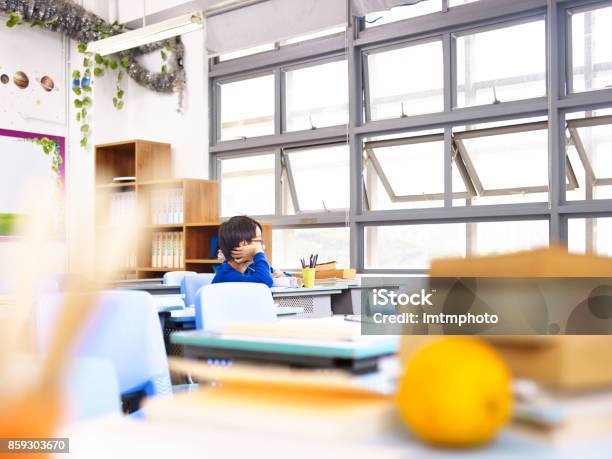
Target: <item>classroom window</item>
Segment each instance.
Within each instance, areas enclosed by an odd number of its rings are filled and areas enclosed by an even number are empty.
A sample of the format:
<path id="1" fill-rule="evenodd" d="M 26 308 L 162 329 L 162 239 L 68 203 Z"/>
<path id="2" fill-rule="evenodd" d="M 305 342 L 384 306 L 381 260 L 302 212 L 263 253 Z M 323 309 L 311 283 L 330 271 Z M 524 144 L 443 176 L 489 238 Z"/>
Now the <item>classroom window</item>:
<path id="1" fill-rule="evenodd" d="M 530 22 L 471 34 L 459 34 L 455 36 L 457 55 L 457 107 L 490 104 L 546 96 L 546 70 L 545 25 L 543 20 Z"/>
<path id="2" fill-rule="evenodd" d="M 238 81 L 219 84 L 221 109 L 220 114 L 220 140 L 232 140 L 274 134 L 275 97 L 274 92 L 274 75 L 266 75 Z"/>
<path id="3" fill-rule="evenodd" d="M 349 207 L 349 149 L 347 144 L 341 144 L 295 149 L 288 149 L 283 151 L 283 159 L 288 185 L 288 195 L 285 200 L 290 202 L 289 210 L 285 213 L 322 212 L 337 210 L 343 210 Z"/>
<path id="4" fill-rule="evenodd" d="M 236 215 L 271 215 L 275 213 L 275 154 L 263 154 L 254 156 L 224 159 L 220 159 L 221 195 L 221 216 L 228 217 Z"/>
<path id="5" fill-rule="evenodd" d="M 348 71 L 346 59 L 322 64 L 288 70 L 284 71 L 286 100 L 285 115 L 285 131 L 305 130 L 344 124 L 348 124 Z"/>
<path id="6" fill-rule="evenodd" d="M 397 6 L 385 11 L 379 11 L 367 14 L 364 20 L 366 28 L 375 27 L 381 25 L 399 21 L 441 11 L 442 9 L 442 0 L 429 0 L 427 1 L 422 1 L 417 3 Z"/>
<path id="7" fill-rule="evenodd" d="M 612 199 L 612 115 L 600 115 L 592 112 L 587 115 L 583 113 L 577 118 L 567 120 L 567 132 L 569 140 L 567 144 L 567 153 L 573 166 L 579 187 L 575 192 L 567 194 L 567 200 L 581 200 Z"/>
<path id="8" fill-rule="evenodd" d="M 612 6 L 605 7 L 571 14 L 571 44 L 572 66 L 571 71 L 573 92 L 579 92 L 612 87 L 612 50 L 610 46 L 612 42 Z"/>
<path id="9" fill-rule="evenodd" d="M 568 251 L 581 254 L 588 253 L 592 253 L 608 257 L 612 256 L 612 217 L 600 217 L 598 218 L 572 218 L 568 220 Z"/>
<path id="10" fill-rule="evenodd" d="M 314 228 L 280 229 L 273 229 L 273 257 L 275 268 L 280 269 L 300 269 L 300 258 L 307 257 L 311 254 L 319 254 L 319 262 L 337 261 L 339 266 L 345 268 L 350 266 L 349 244 L 349 227 L 334 227 L 332 228 Z"/>
<path id="11" fill-rule="evenodd" d="M 535 202 L 546 202 L 548 198 L 548 130 L 546 121 L 536 121 L 512 125 L 496 125 L 492 127 L 466 126 L 471 129 L 454 133 L 454 142 L 457 154 L 456 161 L 461 163 L 467 172 L 476 194 L 467 204 L 475 205 L 484 204 L 497 204 Z M 567 183 L 568 189 L 576 186 L 571 168 L 567 168 L 568 176 Z"/>
<path id="12" fill-rule="evenodd" d="M 444 137 L 441 133 L 414 133 L 407 137 L 373 140 L 364 143 L 365 157 L 363 164 L 364 172 L 366 210 L 379 210 L 409 208 L 436 207 L 444 205 Z M 462 176 L 454 164 L 452 181 L 457 183 L 454 198 L 464 198 L 468 196 L 466 185 Z"/>
<path id="13" fill-rule="evenodd" d="M 442 46 L 441 39 L 425 43 L 415 44 L 401 48 L 379 51 L 366 52 L 367 66 L 368 92 L 369 98 L 366 102 L 369 113 L 367 113 L 368 119 L 373 120 L 387 119 L 443 111 L 444 107 L 443 90 L 443 69 Z"/>
<path id="14" fill-rule="evenodd" d="M 543 220 L 535 221 L 506 221 L 404 225 L 382 226 L 369 226 L 364 229 L 365 263 L 367 269 L 407 269 L 420 270 L 429 269 L 432 259 L 443 258 L 453 258 L 511 252 L 548 246 L 548 222 Z"/>

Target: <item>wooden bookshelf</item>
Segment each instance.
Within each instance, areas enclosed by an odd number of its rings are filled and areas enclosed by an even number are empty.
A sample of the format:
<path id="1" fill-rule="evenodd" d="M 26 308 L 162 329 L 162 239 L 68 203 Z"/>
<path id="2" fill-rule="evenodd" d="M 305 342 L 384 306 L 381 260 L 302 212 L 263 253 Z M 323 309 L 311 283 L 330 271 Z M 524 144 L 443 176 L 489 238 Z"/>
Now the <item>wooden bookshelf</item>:
<path id="1" fill-rule="evenodd" d="M 125 192 L 131 192 L 136 204 L 144 213 L 146 220 L 138 246 L 134 248 L 135 256 L 135 264 L 122 268 L 120 280 L 136 278 L 143 279 L 160 276 L 169 271 L 186 270 L 201 272 L 213 272 L 213 268 L 223 261 L 216 258 L 217 253 L 211 253 L 211 244 L 213 237 L 217 235 L 219 230 L 218 185 L 216 181 L 171 177 L 171 145 L 143 140 L 132 140 L 99 145 L 95 146 L 96 184 L 96 232 L 100 234 L 120 225 L 116 217 L 111 221 L 111 201 L 114 194 Z M 184 262 L 173 267 L 160 267 L 152 266 L 153 240 L 155 233 L 182 233 Z M 182 221 L 153 222 L 154 200 L 165 190 L 182 191 Z M 266 255 L 271 260 L 271 227 L 264 224 L 264 238 L 266 242 Z M 113 183 L 113 177 L 135 177 L 134 182 L 122 183 Z"/>

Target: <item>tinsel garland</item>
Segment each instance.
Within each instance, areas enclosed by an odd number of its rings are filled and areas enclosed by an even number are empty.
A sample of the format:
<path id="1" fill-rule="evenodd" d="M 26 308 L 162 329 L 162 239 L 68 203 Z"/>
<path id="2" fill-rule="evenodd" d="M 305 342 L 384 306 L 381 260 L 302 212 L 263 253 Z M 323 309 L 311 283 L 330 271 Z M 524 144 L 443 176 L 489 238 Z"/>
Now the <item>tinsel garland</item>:
<path id="1" fill-rule="evenodd" d="M 69 38 L 82 43 L 87 43 L 103 38 L 103 30 L 109 30 L 111 25 L 103 19 L 68 0 L 0 0 L 0 13 L 10 14 L 17 13 L 23 21 L 40 26 L 45 29 L 66 34 Z M 126 72 L 137 83 L 154 91 L 164 93 L 182 90 L 185 76 L 183 66 L 184 47 L 179 37 L 170 41 L 175 57 L 175 68 L 166 73 L 152 72 L 136 61 L 138 56 L 161 49 L 168 41 L 159 42 L 118 53 L 121 58 L 127 58 L 129 62 Z"/>

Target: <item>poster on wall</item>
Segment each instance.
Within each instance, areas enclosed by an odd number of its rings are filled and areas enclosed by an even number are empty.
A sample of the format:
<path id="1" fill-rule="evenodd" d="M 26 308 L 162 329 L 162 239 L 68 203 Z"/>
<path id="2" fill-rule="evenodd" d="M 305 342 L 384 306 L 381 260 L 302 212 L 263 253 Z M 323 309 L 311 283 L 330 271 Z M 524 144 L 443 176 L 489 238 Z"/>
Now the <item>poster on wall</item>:
<path id="1" fill-rule="evenodd" d="M 0 27 L 0 40 L 3 50 L 0 56 L 0 127 L 11 129 L 28 120 L 38 120 L 53 123 L 64 124 L 66 120 L 66 69 L 64 55 L 64 40 L 61 34 L 21 25 L 12 28 Z"/>
<path id="2" fill-rule="evenodd" d="M 17 221 L 27 214 L 28 201 L 32 199 L 37 191 L 50 188 L 42 186 L 42 181 L 47 181 L 50 187 L 55 187 L 61 191 L 64 183 L 64 138 L 34 133 L 0 129 L 0 242 L 12 239 L 16 234 Z M 57 234 L 61 234 L 64 223 L 63 209 L 58 209 L 56 221 L 50 223 L 55 228 Z"/>

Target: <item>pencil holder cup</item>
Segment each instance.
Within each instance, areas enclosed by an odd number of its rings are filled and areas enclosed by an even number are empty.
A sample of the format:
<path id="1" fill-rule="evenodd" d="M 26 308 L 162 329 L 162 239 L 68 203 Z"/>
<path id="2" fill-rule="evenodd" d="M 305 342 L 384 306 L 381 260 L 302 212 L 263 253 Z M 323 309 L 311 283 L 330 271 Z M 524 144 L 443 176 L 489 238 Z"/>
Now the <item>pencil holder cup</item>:
<path id="1" fill-rule="evenodd" d="M 302 270 L 303 286 L 305 288 L 310 288 L 314 287 L 315 279 L 315 273 L 316 269 L 314 268 L 303 268 Z"/>

